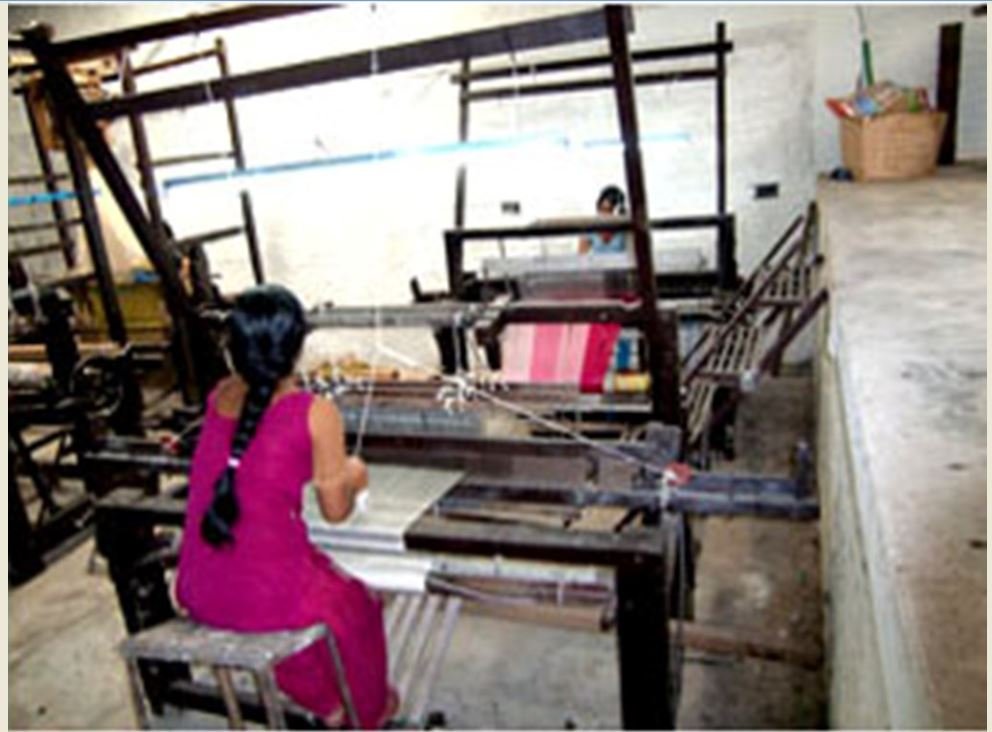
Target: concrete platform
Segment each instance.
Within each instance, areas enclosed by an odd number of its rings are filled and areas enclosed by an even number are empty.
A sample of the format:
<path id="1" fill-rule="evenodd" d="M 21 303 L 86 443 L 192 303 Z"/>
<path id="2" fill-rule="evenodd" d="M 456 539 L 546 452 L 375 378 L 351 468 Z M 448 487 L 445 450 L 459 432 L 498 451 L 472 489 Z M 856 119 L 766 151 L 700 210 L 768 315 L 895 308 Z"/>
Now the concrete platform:
<path id="1" fill-rule="evenodd" d="M 822 332 L 818 376 L 819 402 L 819 481 L 823 512 L 823 579 L 828 601 L 827 631 L 831 726 L 870 728 L 961 727 L 984 728 L 986 716 L 986 281 L 987 219 L 985 167 L 949 169 L 927 180 L 881 184 L 821 183 L 818 192 L 831 301 Z"/>

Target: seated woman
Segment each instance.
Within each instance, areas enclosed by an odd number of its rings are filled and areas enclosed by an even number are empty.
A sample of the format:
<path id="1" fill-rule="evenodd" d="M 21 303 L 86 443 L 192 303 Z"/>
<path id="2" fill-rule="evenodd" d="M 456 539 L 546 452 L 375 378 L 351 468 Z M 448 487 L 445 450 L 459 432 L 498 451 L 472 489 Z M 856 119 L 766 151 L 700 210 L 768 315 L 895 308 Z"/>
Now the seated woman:
<path id="1" fill-rule="evenodd" d="M 268 632 L 302 628 L 321 622 L 329 627 L 340 650 L 350 691 L 363 728 L 381 727 L 395 710 L 396 698 L 389 686 L 381 602 L 358 580 L 347 575 L 309 542 L 302 512 L 304 485 L 313 482 L 322 514 L 329 521 L 341 521 L 351 513 L 356 495 L 367 485 L 367 469 L 359 458 L 346 457 L 341 417 L 332 403 L 295 387 L 291 376 L 307 331 L 302 305 L 290 291 L 274 284 L 249 289 L 238 297 L 228 321 L 230 357 L 235 374 L 222 381 L 209 397 L 201 435 L 191 464 L 189 498 L 178 568 L 177 599 L 194 621 L 218 628 L 246 632 Z M 328 647 L 322 640 L 276 666 L 278 686 L 299 704 L 331 723 L 342 719 L 342 703 Z"/>
<path id="2" fill-rule="evenodd" d="M 628 251 L 628 237 L 626 233 L 618 231 L 606 231 L 602 232 L 592 232 L 579 240 L 579 254 L 621 254 Z M 614 185 L 609 185 L 600 192 L 596 205 L 598 215 L 603 217 L 626 216 L 625 196 L 622 190 Z M 616 371 L 625 371 L 630 368 L 635 344 L 630 330 L 625 330 L 624 334 L 618 338 L 612 360 Z"/>
<path id="3" fill-rule="evenodd" d="M 606 232 L 592 232 L 579 239 L 579 254 L 620 254 L 627 251 L 627 235 L 623 232 Z M 626 216 L 624 192 L 616 186 L 611 185 L 604 188 L 599 194 L 596 204 L 597 214 L 603 217 Z"/>

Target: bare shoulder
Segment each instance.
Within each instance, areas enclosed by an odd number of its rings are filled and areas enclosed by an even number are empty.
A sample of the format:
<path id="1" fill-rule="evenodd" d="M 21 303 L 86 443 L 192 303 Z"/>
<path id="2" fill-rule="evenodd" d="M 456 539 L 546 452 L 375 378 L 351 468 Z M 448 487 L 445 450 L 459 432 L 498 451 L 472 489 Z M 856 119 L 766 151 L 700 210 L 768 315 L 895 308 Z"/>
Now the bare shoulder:
<path id="1" fill-rule="evenodd" d="M 231 375 L 218 382 L 216 389 L 216 405 L 218 410 L 222 413 L 231 414 L 235 414 L 239 413 L 243 402 L 246 391 L 245 383 L 237 376 Z"/>
<path id="2" fill-rule="evenodd" d="M 321 396 L 316 396 L 312 401 L 309 411 L 308 418 L 309 423 L 312 433 L 324 432 L 331 429 L 339 428 L 341 421 L 340 415 L 334 403 L 330 400 Z"/>

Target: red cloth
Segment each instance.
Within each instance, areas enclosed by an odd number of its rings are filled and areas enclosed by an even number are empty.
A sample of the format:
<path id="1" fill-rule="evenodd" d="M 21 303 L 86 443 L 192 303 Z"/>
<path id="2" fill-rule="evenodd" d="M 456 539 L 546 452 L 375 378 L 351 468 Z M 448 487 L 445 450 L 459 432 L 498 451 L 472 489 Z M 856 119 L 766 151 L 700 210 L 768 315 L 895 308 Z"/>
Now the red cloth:
<path id="1" fill-rule="evenodd" d="M 584 392 L 602 392 L 603 383 L 622 327 L 617 323 L 592 324 L 589 329 L 589 339 L 587 343 L 580 379 L 580 389 Z"/>
<path id="2" fill-rule="evenodd" d="M 309 542 L 302 514 L 303 487 L 312 477 L 312 443 L 307 422 L 313 394 L 294 391 L 277 399 L 265 412 L 237 470 L 235 490 L 241 514 L 233 530 L 234 544 L 217 549 L 201 539 L 200 523 L 213 497 L 213 487 L 226 464 L 237 421 L 217 413 L 214 394 L 209 398 L 205 419 L 191 466 L 189 497 L 178 567 L 177 598 L 193 620 L 204 625 L 241 632 L 264 632 L 303 628 L 323 621 L 332 631 L 342 656 L 350 688 L 363 728 L 381 726 L 388 711 L 388 664 L 381 603 L 360 581 L 349 576 Z M 324 718 L 342 707 L 327 644 L 322 640 L 276 666 L 278 686 L 299 704 Z"/>

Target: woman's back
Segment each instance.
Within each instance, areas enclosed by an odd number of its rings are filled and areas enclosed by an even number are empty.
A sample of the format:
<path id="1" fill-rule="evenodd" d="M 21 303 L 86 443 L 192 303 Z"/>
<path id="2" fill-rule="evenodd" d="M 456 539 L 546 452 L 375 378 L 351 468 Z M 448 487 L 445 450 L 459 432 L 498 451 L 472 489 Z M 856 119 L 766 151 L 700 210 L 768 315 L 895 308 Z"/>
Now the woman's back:
<path id="1" fill-rule="evenodd" d="M 233 378 L 221 383 L 210 397 L 199 441 L 191 465 L 188 502 L 176 597 L 196 621 L 237 630 L 264 630 L 304 625 L 311 619 L 303 601 L 315 558 L 301 514 L 302 490 L 312 474 L 312 445 L 308 427 L 308 416 L 314 395 L 292 390 L 276 396 L 265 410 L 238 467 L 234 483 L 239 512 L 232 543 L 217 547 L 208 544 L 201 535 L 200 526 L 214 496 L 214 485 L 227 466 L 244 390 Z"/>

